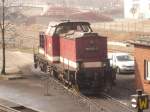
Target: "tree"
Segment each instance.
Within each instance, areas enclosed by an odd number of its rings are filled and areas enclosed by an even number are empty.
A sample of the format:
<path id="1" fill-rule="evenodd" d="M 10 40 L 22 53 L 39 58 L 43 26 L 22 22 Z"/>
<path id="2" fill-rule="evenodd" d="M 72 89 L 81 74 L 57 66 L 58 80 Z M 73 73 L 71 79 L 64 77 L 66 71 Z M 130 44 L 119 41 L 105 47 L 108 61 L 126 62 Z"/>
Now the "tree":
<path id="1" fill-rule="evenodd" d="M 131 14 L 132 12 L 133 17 L 134 17 L 137 11 L 137 8 L 133 7 L 130 9 Z"/>
<path id="2" fill-rule="evenodd" d="M 5 75 L 6 73 L 5 68 L 6 64 L 4 63 L 6 63 L 5 58 L 5 33 L 6 29 L 9 25 L 9 22 L 7 25 L 5 22 L 6 19 L 5 18 L 6 14 L 7 15 L 5 10 L 5 6 L 9 7 L 9 4 L 13 3 L 12 2 L 12 0 L 7 0 L 7 4 L 5 1 L 6 0 L 1 0 L 2 4 L 1 9 L 2 7 L 2 12 L 0 13 L 2 13 L 1 17 L 3 18 L 0 18 L 0 27 L 2 39 L 2 58 L 3 56 L 2 61 L 3 65 L 2 63 L 2 69 L 1 74 Z"/>
<path id="3" fill-rule="evenodd" d="M 6 74 L 5 67 L 5 13 L 4 2 L 6 1 L 2 0 L 2 22 L 0 22 L 0 26 L 2 35 L 2 49 L 3 59 L 2 63 L 3 62 L 1 74 L 5 74 L 4 75 Z"/>

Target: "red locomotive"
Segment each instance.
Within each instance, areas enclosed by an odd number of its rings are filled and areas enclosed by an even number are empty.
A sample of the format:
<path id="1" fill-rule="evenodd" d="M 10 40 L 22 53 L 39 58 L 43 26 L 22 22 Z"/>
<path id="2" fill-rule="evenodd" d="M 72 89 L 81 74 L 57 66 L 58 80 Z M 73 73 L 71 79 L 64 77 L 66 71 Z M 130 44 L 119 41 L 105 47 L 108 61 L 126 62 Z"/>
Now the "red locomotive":
<path id="1" fill-rule="evenodd" d="M 39 38 L 40 41 L 39 44 L 38 52 L 34 54 L 34 60 L 35 68 L 40 67 L 41 71 L 45 72 L 49 71 L 56 78 L 60 80 L 66 84 L 70 86 L 78 87 L 79 90 L 84 93 L 85 92 L 99 93 L 103 89 L 110 88 L 114 82 L 116 76 L 115 72 L 109 65 L 109 61 L 107 58 L 107 38 L 102 36 L 100 36 L 96 33 L 93 33 L 89 23 L 87 22 L 72 22 L 68 21 L 66 22 L 50 23 L 46 32 L 41 32 Z"/>

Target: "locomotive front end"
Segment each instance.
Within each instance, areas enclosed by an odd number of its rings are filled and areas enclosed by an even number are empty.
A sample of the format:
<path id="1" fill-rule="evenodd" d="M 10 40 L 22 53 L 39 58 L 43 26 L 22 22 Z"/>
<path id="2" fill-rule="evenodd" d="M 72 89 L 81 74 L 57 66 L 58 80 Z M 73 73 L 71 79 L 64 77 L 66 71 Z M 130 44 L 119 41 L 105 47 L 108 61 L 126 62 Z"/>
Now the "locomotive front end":
<path id="1" fill-rule="evenodd" d="M 81 69 L 78 69 L 77 80 L 77 82 L 81 91 L 83 92 L 81 93 L 98 93 L 103 90 L 103 87 L 105 87 L 105 79 L 104 81 L 105 75 L 105 64 L 103 65 L 100 64 L 100 66 L 95 66 L 97 67 L 92 66 L 92 68 L 90 65 L 90 67 L 85 66 L 85 63 L 83 63 L 79 62 L 81 67 L 78 67 Z"/>
<path id="2" fill-rule="evenodd" d="M 106 86 L 104 85 L 112 80 L 110 80 L 111 75 L 108 72 L 110 68 L 109 65 L 109 60 L 107 60 L 107 38 L 105 37 L 100 36 L 96 33 L 91 32 L 89 33 L 85 33 L 83 36 L 83 37 L 77 39 L 76 42 L 76 49 L 77 49 L 76 53 L 78 65 L 78 71 L 77 80 L 80 90 L 84 92 L 85 93 L 98 93 L 104 89 Z M 106 80 L 110 79 L 109 80 L 109 81 Z"/>

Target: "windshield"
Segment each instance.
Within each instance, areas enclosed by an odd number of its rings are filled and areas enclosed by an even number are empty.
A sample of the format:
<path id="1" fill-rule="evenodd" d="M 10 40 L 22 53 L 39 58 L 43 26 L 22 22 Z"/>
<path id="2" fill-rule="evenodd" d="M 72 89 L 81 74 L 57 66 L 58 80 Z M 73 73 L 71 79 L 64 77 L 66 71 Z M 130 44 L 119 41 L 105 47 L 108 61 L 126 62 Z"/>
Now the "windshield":
<path id="1" fill-rule="evenodd" d="M 65 24 L 58 26 L 56 30 L 56 34 L 58 34 L 67 33 L 72 30 L 80 32 L 92 32 L 92 30 L 90 26 L 91 25 L 85 24 L 72 24 L 68 23 L 70 24 Z"/>
<path id="2" fill-rule="evenodd" d="M 117 60 L 120 61 L 133 61 L 133 57 L 132 57 L 128 55 L 120 55 L 122 56 L 117 56 Z"/>
<path id="3" fill-rule="evenodd" d="M 89 25 L 81 25 L 79 26 L 78 24 L 78 27 L 81 27 L 80 30 L 81 28 L 83 32 L 92 32 L 92 31 Z"/>

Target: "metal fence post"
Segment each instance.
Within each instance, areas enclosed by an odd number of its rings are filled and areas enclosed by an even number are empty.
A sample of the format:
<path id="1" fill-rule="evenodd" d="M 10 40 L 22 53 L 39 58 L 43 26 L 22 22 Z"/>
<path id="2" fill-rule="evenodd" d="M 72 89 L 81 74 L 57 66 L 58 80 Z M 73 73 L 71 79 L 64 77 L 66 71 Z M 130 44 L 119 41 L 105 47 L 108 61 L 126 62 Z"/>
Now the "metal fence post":
<path id="1" fill-rule="evenodd" d="M 130 31 L 129 28 L 129 21 L 128 24 L 128 33 Z"/>
<path id="2" fill-rule="evenodd" d="M 104 23 L 104 32 L 105 30 L 105 21 Z"/>
<path id="3" fill-rule="evenodd" d="M 89 102 L 89 112 L 91 112 L 91 104 Z"/>
<path id="4" fill-rule="evenodd" d="M 45 84 L 45 86 L 44 86 L 46 90 L 45 89 L 45 94 L 43 95 L 48 96 L 50 96 L 49 90 L 50 82 L 50 74 L 47 74 L 45 81 L 46 79 Z"/>
<path id="5" fill-rule="evenodd" d="M 137 26 L 135 21 L 135 34 L 136 32 L 136 26 Z"/>
<path id="6" fill-rule="evenodd" d="M 123 27 L 123 22 L 121 23 L 122 25 L 122 33 L 124 28 Z"/>

